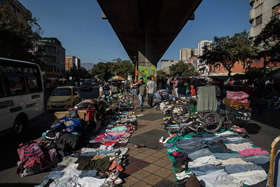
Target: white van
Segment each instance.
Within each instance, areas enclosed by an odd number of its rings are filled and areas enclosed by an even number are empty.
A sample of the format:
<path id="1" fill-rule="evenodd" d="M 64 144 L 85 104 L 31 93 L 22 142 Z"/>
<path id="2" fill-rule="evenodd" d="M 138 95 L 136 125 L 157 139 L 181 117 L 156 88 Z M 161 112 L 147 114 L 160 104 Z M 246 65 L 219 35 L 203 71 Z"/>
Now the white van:
<path id="1" fill-rule="evenodd" d="M 12 129 L 14 133 L 18 134 L 22 133 L 23 129 L 28 125 L 28 121 L 44 113 L 44 97 L 42 77 L 40 68 L 37 64 L 29 62 L 10 59 L 0 57 L 0 122 L 0 132 Z"/>

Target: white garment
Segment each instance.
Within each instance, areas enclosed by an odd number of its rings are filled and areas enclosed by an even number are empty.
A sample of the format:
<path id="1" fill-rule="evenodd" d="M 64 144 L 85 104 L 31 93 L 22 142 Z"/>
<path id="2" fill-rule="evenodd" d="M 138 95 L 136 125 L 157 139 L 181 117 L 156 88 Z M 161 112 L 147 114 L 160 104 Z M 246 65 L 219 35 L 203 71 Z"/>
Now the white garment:
<path id="1" fill-rule="evenodd" d="M 245 150 L 246 149 L 251 149 L 253 148 L 251 143 L 247 142 L 243 143 L 237 144 L 225 144 L 227 148 L 233 151 L 237 151 L 236 152 Z"/>
<path id="2" fill-rule="evenodd" d="M 78 184 L 82 187 L 99 187 L 104 183 L 105 179 L 100 179 L 92 177 L 82 177 L 84 178 L 79 178 L 78 180 Z"/>
<path id="3" fill-rule="evenodd" d="M 249 185 L 253 185 L 265 180 L 266 178 L 267 180 L 267 175 L 265 171 L 263 170 L 255 170 L 251 171 L 238 173 L 230 174 L 230 176 L 241 182 L 243 182 L 245 184 Z"/>
<path id="4" fill-rule="evenodd" d="M 202 180 L 205 184 L 206 187 L 243 187 L 243 185 L 242 181 L 237 180 L 233 177 L 232 177 L 225 172 L 225 170 L 221 169 L 223 170 L 218 170 L 210 173 L 206 175 L 198 176 L 197 177 L 200 182 Z"/>
<path id="5" fill-rule="evenodd" d="M 217 160 L 215 156 L 211 155 L 212 156 L 208 156 L 200 157 L 191 162 L 189 162 L 188 167 L 193 168 L 193 167 L 197 167 L 207 165 L 220 165 L 221 163 L 221 161 Z"/>
<path id="6" fill-rule="evenodd" d="M 241 164 L 243 165 L 252 164 L 252 163 L 244 161 L 243 159 L 239 158 L 229 158 L 231 159 L 224 160 L 220 160 L 218 158 L 218 162 L 219 161 L 222 163 L 222 166 L 228 165 Z"/>
<path id="7" fill-rule="evenodd" d="M 147 86 L 148 90 L 148 94 L 154 94 L 156 90 L 156 85 L 154 81 L 150 80 L 149 82 L 148 80 Z"/>
<path id="8" fill-rule="evenodd" d="M 221 137 L 237 134 L 235 133 L 230 131 L 226 131 L 221 133 L 216 133 L 217 136 L 223 136 Z"/>

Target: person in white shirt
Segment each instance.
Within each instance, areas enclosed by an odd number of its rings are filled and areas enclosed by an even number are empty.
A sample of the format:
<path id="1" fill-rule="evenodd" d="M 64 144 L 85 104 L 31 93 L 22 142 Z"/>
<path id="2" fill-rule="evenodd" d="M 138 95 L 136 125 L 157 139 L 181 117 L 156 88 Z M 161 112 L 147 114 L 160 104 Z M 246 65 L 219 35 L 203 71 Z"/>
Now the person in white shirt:
<path id="1" fill-rule="evenodd" d="M 150 78 L 152 77 L 148 77 L 148 81 L 147 85 L 146 89 L 147 88 L 148 100 L 148 104 L 152 109 L 153 105 L 153 98 L 154 94 L 156 91 L 156 86 L 155 82 Z"/>

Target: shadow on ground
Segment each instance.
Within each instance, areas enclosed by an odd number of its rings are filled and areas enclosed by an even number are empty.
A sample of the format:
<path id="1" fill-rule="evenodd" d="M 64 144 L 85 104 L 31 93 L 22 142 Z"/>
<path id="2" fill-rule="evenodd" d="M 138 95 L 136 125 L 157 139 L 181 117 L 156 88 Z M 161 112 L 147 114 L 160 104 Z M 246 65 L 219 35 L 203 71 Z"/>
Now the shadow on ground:
<path id="1" fill-rule="evenodd" d="M 135 144 L 142 144 L 149 148 L 157 150 L 160 150 L 165 148 L 165 147 L 157 141 L 160 139 L 163 135 L 163 137 L 167 137 L 168 136 L 167 132 L 159 130 L 152 130 L 150 131 L 149 131 L 139 135 L 131 137 L 130 139 L 130 143 Z"/>

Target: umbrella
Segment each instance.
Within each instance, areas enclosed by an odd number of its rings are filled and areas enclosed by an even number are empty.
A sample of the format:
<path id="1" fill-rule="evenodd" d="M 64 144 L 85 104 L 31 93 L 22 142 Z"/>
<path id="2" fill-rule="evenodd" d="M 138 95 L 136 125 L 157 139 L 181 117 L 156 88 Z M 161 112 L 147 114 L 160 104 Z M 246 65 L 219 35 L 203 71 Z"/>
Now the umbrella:
<path id="1" fill-rule="evenodd" d="M 112 77 L 107 81 L 121 81 L 125 80 L 123 77 L 116 75 Z"/>

